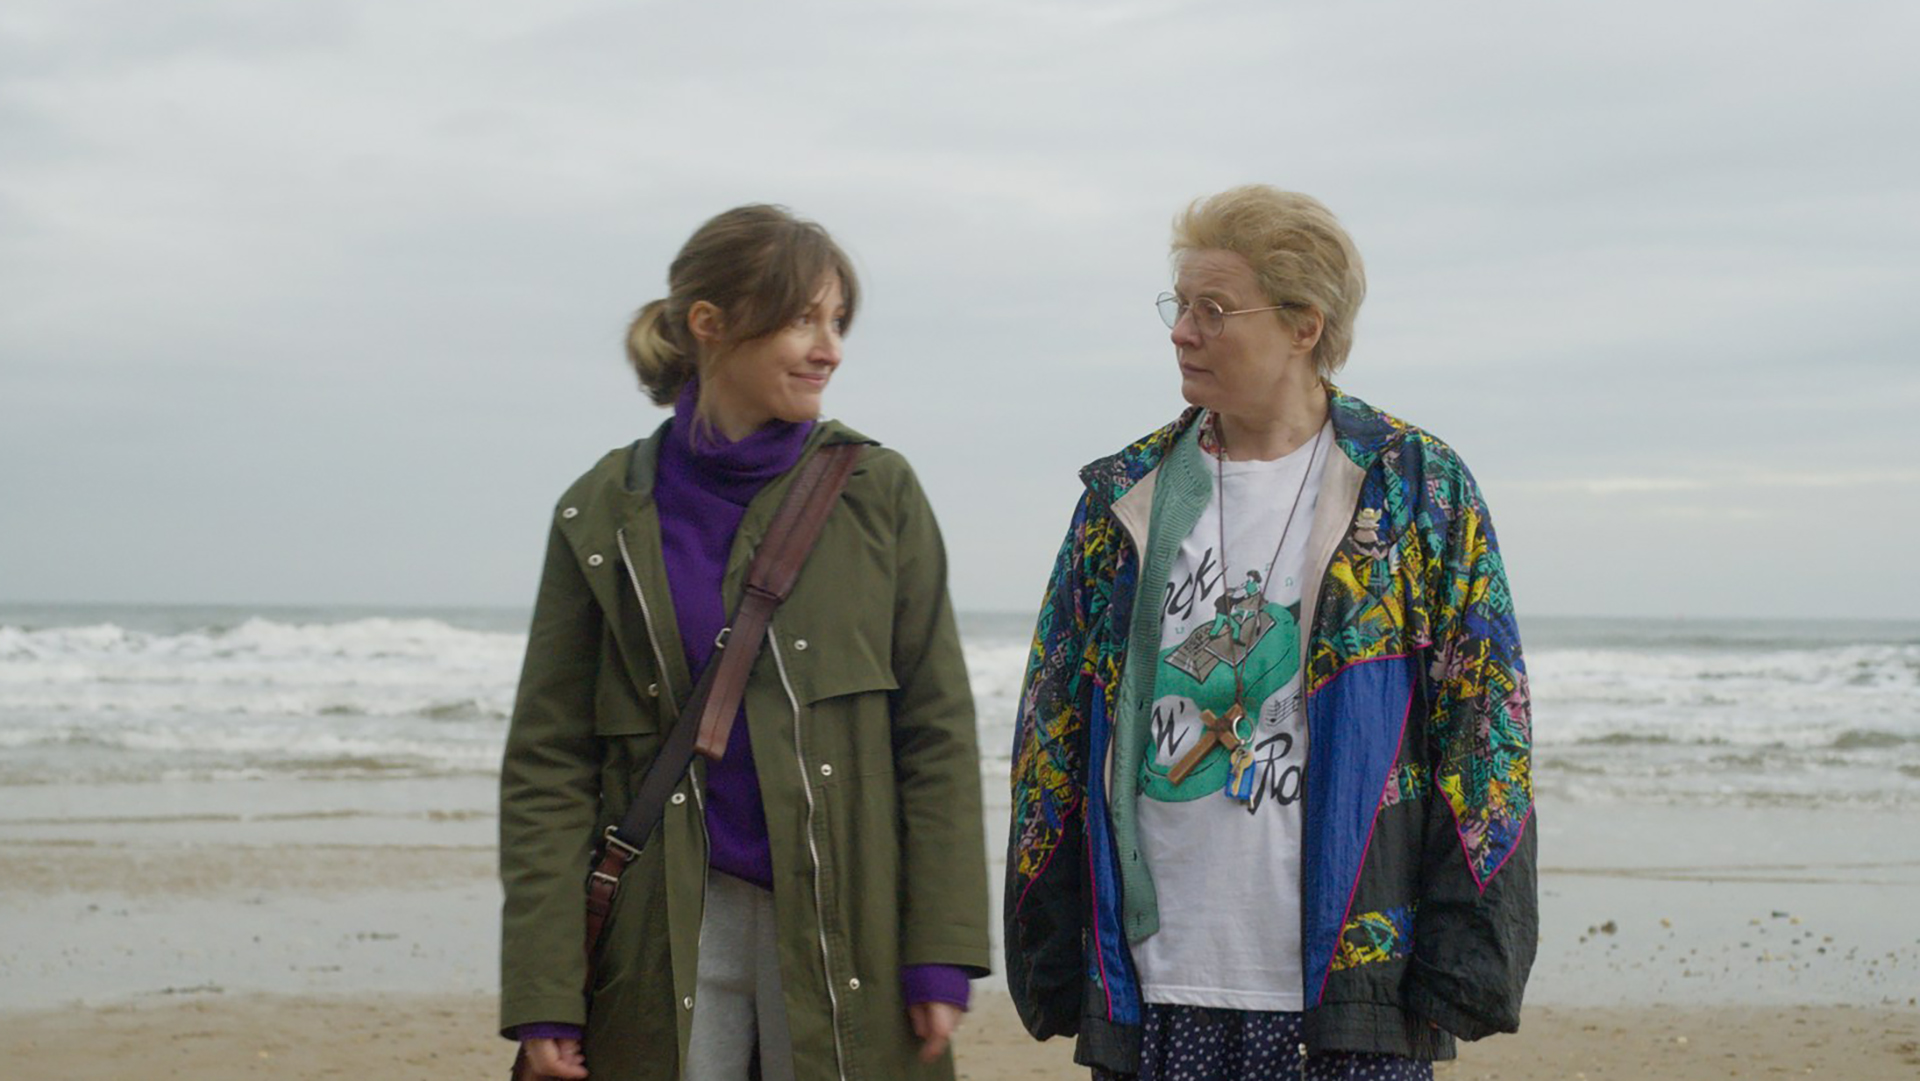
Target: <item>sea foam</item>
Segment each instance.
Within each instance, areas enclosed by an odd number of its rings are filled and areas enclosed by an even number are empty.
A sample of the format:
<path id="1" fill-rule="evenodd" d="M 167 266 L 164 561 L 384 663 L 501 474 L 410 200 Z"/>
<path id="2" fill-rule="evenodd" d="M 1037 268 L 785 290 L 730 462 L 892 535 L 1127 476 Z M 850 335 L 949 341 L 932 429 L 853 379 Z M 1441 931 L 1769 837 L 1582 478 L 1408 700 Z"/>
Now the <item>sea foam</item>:
<path id="1" fill-rule="evenodd" d="M 460 626 L 442 619 L 374 617 L 305 620 L 255 617 L 161 631 L 109 621 L 0 626 L 0 784 L 107 777 L 429 775 L 486 773 L 497 767 L 525 641 L 523 632 Z M 1613 623 L 1591 633 L 1558 633 L 1528 653 L 1538 789 L 1549 798 L 1920 804 L 1920 644 L 1910 641 L 1688 639 L 1640 646 Z M 1023 620 L 963 619 L 967 669 L 974 692 L 985 769 L 1005 772 L 1030 643 Z"/>

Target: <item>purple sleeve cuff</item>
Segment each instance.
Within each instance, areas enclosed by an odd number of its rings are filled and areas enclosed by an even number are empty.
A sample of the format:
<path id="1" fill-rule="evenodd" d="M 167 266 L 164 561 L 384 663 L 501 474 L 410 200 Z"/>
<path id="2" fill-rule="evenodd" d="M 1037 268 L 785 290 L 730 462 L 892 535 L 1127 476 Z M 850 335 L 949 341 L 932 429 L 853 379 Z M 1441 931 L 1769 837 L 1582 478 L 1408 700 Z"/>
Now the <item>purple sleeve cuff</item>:
<path id="1" fill-rule="evenodd" d="M 567 1039 L 578 1040 L 583 1037 L 583 1030 L 577 1025 L 555 1022 L 521 1024 L 515 1031 L 515 1038 L 522 1041 L 533 1039 Z"/>
<path id="2" fill-rule="evenodd" d="M 908 1006 L 931 1002 L 939 1002 L 952 1005 L 964 1011 L 968 1008 L 970 988 L 967 970 L 958 966 L 939 964 L 904 965 L 901 970 L 901 982 L 904 1001 Z"/>

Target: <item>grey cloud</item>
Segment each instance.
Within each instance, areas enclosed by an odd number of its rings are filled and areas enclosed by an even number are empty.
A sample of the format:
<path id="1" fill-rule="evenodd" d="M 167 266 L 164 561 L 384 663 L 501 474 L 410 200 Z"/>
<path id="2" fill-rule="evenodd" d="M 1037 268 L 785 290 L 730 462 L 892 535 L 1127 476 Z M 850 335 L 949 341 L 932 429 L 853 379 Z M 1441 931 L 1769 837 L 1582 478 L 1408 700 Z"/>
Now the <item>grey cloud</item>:
<path id="1" fill-rule="evenodd" d="M 1192 196 L 1253 179 L 1317 193 L 1360 240 L 1374 283 L 1344 386 L 1451 439 L 1487 488 L 1529 611 L 1750 611 L 1753 575 L 1813 556 L 1806 540 L 1759 524 L 1836 513 L 1892 491 L 1860 556 L 1904 571 L 1898 539 L 1920 527 L 1899 472 L 1914 458 L 1919 217 L 1911 139 L 1920 86 L 1902 52 L 1918 17 L 1908 4 L 1750 4 L 1733 20 L 1717 5 L 1126 4 L 740 5 L 241 3 L 74 6 L 28 0 L 0 24 L 0 458 L 9 518 L 43 524 L 0 536 L 0 597 L 524 603 L 546 504 L 597 453 L 658 423 L 622 366 L 618 342 L 628 312 L 663 289 L 666 260 L 698 221 L 734 202 L 771 198 L 824 221 L 857 256 L 870 292 L 830 407 L 911 456 L 943 515 L 963 607 L 1031 606 L 1077 489 L 1073 469 L 1162 423 L 1181 407 L 1151 296 L 1165 285 L 1167 221 Z M 1848 583 L 1769 594 L 1779 614 L 1898 612 L 1890 586 Z M 1594 488 L 1632 478 L 1679 478 L 1707 489 Z M 1782 478 L 1879 478 L 1836 488 Z M 1661 547 L 1682 512 L 1694 538 Z M 1590 568 L 1627 563 L 1603 589 Z"/>

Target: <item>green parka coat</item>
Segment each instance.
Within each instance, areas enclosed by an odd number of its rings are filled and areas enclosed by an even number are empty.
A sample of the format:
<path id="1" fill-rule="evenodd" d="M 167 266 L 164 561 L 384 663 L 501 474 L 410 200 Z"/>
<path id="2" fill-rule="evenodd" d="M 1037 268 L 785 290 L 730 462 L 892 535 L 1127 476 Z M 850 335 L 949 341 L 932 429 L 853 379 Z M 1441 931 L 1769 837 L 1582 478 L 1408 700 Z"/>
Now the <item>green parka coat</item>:
<path id="1" fill-rule="evenodd" d="M 746 689 L 745 708 L 769 828 L 781 970 L 798 1079 L 952 1078 L 951 1056 L 920 1064 L 899 986 L 901 965 L 940 963 L 985 974 L 989 953 L 981 792 L 972 699 L 947 586 L 946 555 L 930 507 L 903 457 L 869 445 L 769 635 Z M 627 872 L 600 950 L 590 1009 L 583 995 L 584 880 L 596 839 L 622 816 L 692 685 L 671 604 L 652 489 L 662 431 L 607 456 L 569 488 L 557 507 L 504 758 L 500 823 L 504 891 L 501 1025 L 559 1021 L 584 1025 L 587 1062 L 595 1081 L 675 1078 L 688 1040 L 707 867 L 703 762 L 699 757 L 668 803 L 662 826 Z M 732 547 L 723 583 L 723 603 L 733 611 L 751 558 L 798 468 L 769 483 L 749 505 Z M 801 459 L 827 443 L 872 441 L 833 421 L 813 430 Z"/>

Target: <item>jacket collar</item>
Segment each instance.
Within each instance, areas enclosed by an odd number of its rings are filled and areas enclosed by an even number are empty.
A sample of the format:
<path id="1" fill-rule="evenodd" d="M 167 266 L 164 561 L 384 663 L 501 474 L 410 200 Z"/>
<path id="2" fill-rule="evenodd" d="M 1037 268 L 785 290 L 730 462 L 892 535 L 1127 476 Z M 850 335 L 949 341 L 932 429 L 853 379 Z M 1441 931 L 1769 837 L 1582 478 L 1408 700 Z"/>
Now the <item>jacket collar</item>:
<path id="1" fill-rule="evenodd" d="M 1329 406 L 1337 444 L 1351 461 L 1362 470 L 1367 470 L 1382 453 L 1404 438 L 1410 427 L 1404 421 L 1376 409 L 1360 399 L 1329 385 Z"/>
<path id="2" fill-rule="evenodd" d="M 653 493 L 659 449 L 667 427 L 663 425 L 625 450 L 612 451 L 570 490 L 566 501 L 586 512 L 573 523 L 577 535 L 617 536 L 623 559 L 645 604 L 649 597 L 655 606 L 648 623 L 669 688 L 692 687 L 665 569 L 657 509 Z M 723 606 L 731 612 L 736 604 L 747 564 L 798 470 L 792 469 L 767 484 L 751 503 L 737 530 L 722 584 Z M 816 422 L 801 453 L 802 461 L 814 450 L 830 443 L 875 442 L 838 421 Z"/>
<path id="3" fill-rule="evenodd" d="M 1079 475 L 1088 492 L 1111 507 L 1162 464 L 1181 436 L 1198 421 L 1203 411 L 1198 407 L 1189 407 L 1170 423 L 1113 454 L 1083 466 Z M 1362 470 L 1368 469 L 1381 453 L 1405 435 L 1408 425 L 1329 384 L 1329 414 L 1333 423 L 1336 445 Z"/>
<path id="4" fill-rule="evenodd" d="M 650 500 L 657 472 L 659 449 L 670 422 L 664 422 L 649 435 L 635 442 L 630 449 L 623 484 L 626 493 Z M 802 459 L 819 447 L 844 443 L 875 444 L 874 440 L 836 420 L 825 419 L 815 423 L 802 449 Z"/>
<path id="5" fill-rule="evenodd" d="M 1132 443 L 1117 453 L 1094 461 L 1081 469 L 1079 475 L 1089 493 L 1108 505 L 1116 502 L 1143 479 L 1159 467 L 1178 440 L 1202 415 L 1201 407 L 1194 406 L 1186 409 L 1171 423 Z"/>

